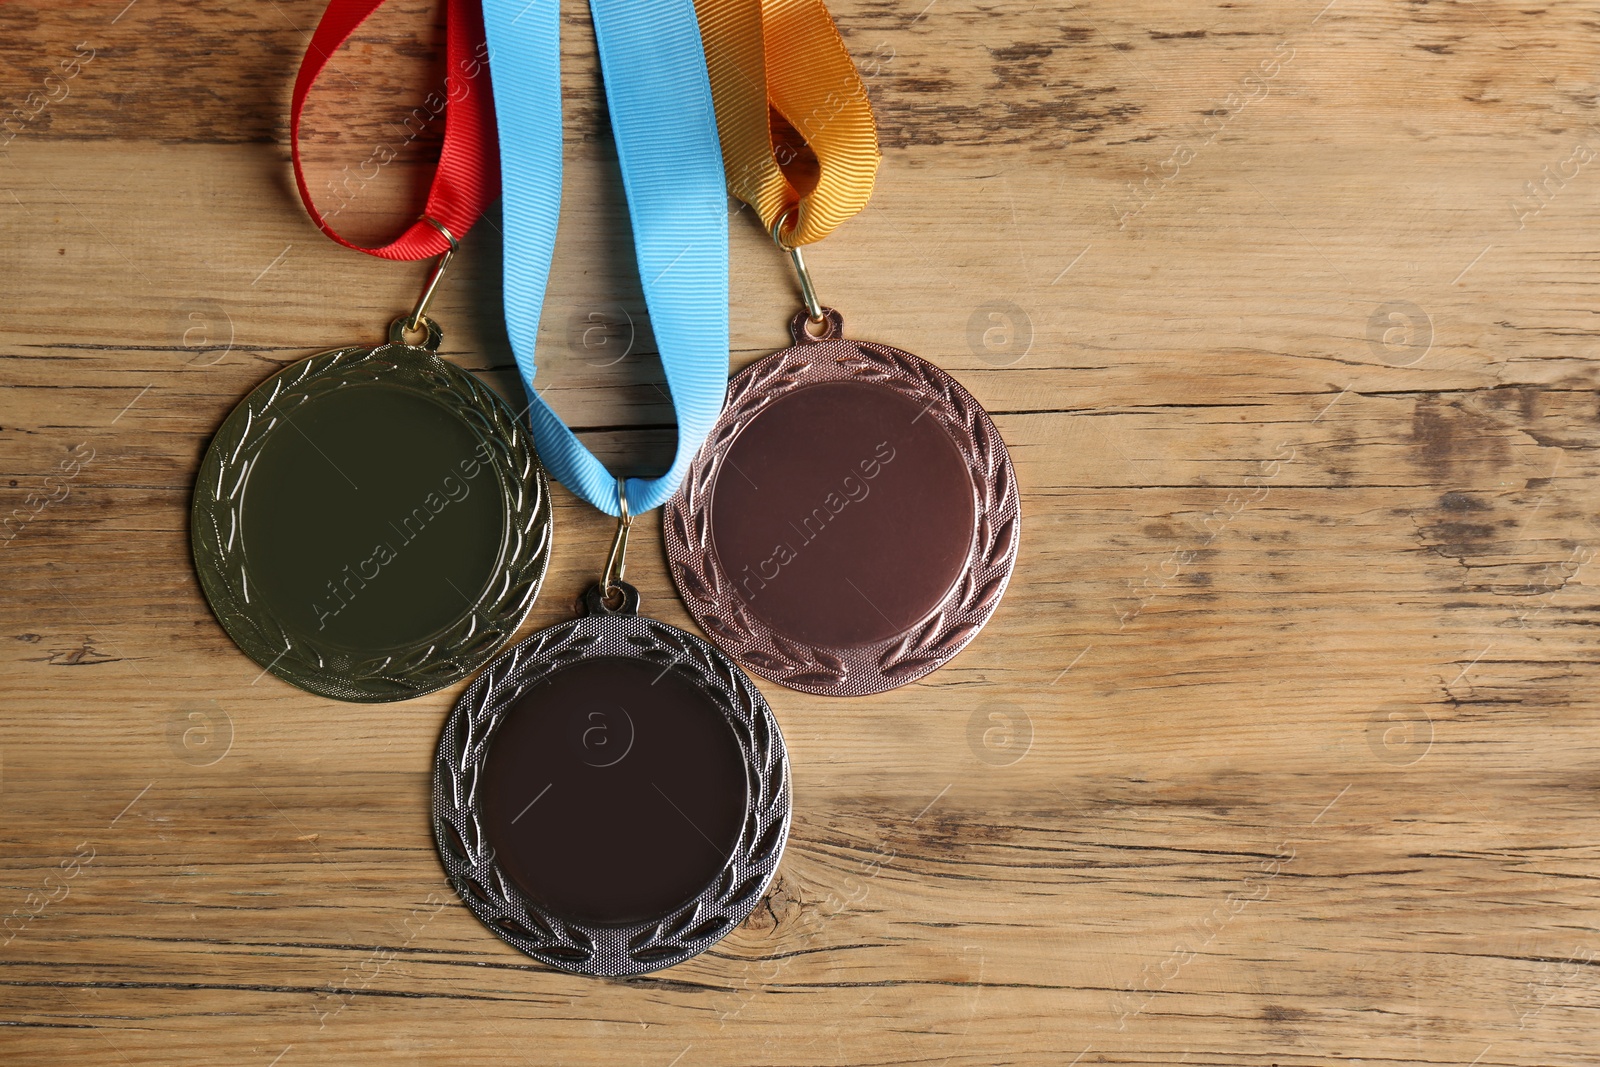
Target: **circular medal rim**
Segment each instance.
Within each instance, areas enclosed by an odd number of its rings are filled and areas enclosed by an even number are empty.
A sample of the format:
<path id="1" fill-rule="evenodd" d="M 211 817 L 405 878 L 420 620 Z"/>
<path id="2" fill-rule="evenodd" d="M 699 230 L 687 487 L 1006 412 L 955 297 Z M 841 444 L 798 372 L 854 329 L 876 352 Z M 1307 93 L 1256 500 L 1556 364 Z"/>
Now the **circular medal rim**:
<path id="1" fill-rule="evenodd" d="M 799 691 L 826 696 L 859 696 L 884 692 L 917 680 L 947 663 L 972 640 L 998 607 L 1014 568 L 1021 523 L 1019 491 L 1007 447 L 983 406 L 955 379 L 927 360 L 891 346 L 839 337 L 836 325 L 824 339 L 803 341 L 756 361 L 731 378 L 723 412 L 691 465 L 682 491 L 663 507 L 664 540 L 673 581 L 691 616 L 716 644 L 754 673 Z M 880 385 L 929 404 L 928 411 L 952 441 L 972 477 L 973 527 L 964 571 L 933 610 L 896 636 L 859 646 L 815 646 L 777 631 L 733 598 L 728 605 L 718 599 L 720 591 L 734 586 L 712 544 L 710 513 L 717 477 L 738 436 L 777 398 L 805 386 L 834 381 L 854 381 Z"/>
<path id="2" fill-rule="evenodd" d="M 503 399 L 475 376 L 424 348 L 390 343 L 339 347 L 290 364 L 258 385 L 228 414 L 208 445 L 197 475 L 190 508 L 190 549 L 201 586 L 214 615 L 237 648 L 277 677 L 313 694 L 356 703 L 383 703 L 409 699 L 437 691 L 472 673 L 510 640 L 530 613 L 548 567 L 553 519 L 547 478 L 529 435 Z M 471 607 L 440 630 L 383 655 L 368 656 L 289 632 L 264 602 L 250 595 L 250 576 L 238 531 L 248 468 L 281 422 L 268 411 L 286 397 L 305 399 L 355 381 L 373 380 L 387 374 L 472 424 L 492 449 L 490 465 L 508 515 L 494 580 Z"/>
<path id="3" fill-rule="evenodd" d="M 636 975 L 672 966 L 696 956 L 726 936 L 754 910 L 777 872 L 792 822 L 788 755 L 778 723 L 760 692 L 732 660 L 703 639 L 671 625 L 634 614 L 591 614 L 538 632 L 500 655 L 466 690 L 445 722 L 434 764 L 432 822 L 436 850 L 454 892 L 485 926 L 507 943 L 539 961 L 568 972 L 603 977 Z M 529 898 L 497 863 L 480 814 L 478 782 L 500 723 L 524 692 L 554 672 L 584 659 L 619 655 L 648 661 L 676 671 L 714 700 L 738 742 L 749 777 L 742 828 L 728 863 L 700 893 L 664 917 L 628 924 L 599 924 L 565 921 Z"/>

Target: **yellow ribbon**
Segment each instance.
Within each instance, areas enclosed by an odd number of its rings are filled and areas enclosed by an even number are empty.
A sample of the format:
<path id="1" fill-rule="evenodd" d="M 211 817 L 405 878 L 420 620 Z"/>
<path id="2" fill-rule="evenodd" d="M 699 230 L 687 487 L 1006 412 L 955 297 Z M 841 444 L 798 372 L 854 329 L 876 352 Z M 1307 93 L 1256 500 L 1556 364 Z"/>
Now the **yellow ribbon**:
<path id="1" fill-rule="evenodd" d="M 862 81 L 822 0 L 694 0 L 706 56 L 728 183 L 732 193 L 755 210 L 770 234 L 775 231 L 781 245 L 791 248 L 818 241 L 866 205 L 880 157 L 874 120 Z"/>

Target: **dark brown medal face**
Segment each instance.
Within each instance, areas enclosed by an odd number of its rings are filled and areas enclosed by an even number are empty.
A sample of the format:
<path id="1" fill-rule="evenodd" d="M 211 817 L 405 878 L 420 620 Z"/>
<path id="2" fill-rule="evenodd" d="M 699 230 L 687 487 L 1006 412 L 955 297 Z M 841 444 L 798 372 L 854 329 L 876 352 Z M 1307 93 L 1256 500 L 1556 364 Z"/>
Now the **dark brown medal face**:
<path id="1" fill-rule="evenodd" d="M 697 636 L 637 614 L 637 592 L 624 584 L 624 607 L 610 610 L 591 589 L 584 617 L 536 633 L 496 658 L 463 694 L 445 724 L 436 759 L 433 795 L 434 834 L 445 870 L 462 901 L 501 938 L 540 961 L 577 973 L 611 976 L 636 974 L 680 963 L 716 944 L 750 913 L 776 872 L 788 831 L 791 803 L 782 733 L 760 693 L 732 661 Z"/>
<path id="2" fill-rule="evenodd" d="M 720 709 L 703 691 L 651 662 L 634 658 L 596 657 L 565 667 L 526 691 L 508 712 L 492 743 L 483 774 L 482 810 L 485 830 L 501 865 L 529 898 L 564 920 L 597 924 L 622 924 L 663 918 L 698 894 L 728 862 L 739 835 L 747 805 L 746 769 L 739 745 Z"/>
<path id="3" fill-rule="evenodd" d="M 801 313 L 794 328 L 797 344 L 749 366 L 730 382 L 727 406 L 686 480 L 686 489 L 663 510 L 673 576 L 691 613 L 714 641 L 754 672 L 807 692 L 844 696 L 878 692 L 914 680 L 950 659 L 977 633 L 997 605 L 1014 564 L 1019 520 L 1017 491 L 1005 446 L 981 406 L 952 378 L 916 356 L 886 346 L 845 340 L 833 312 L 821 339 L 806 334 Z"/>
<path id="4" fill-rule="evenodd" d="M 973 481 L 950 438 L 913 398 L 863 381 L 826 381 L 794 389 L 775 400 L 733 442 L 723 463 L 732 475 L 717 479 L 710 502 L 713 548 L 748 609 L 783 636 L 821 647 L 861 646 L 896 636 L 923 619 L 944 599 L 966 566 L 973 532 Z"/>
<path id="5" fill-rule="evenodd" d="M 482 383 L 422 348 L 394 344 L 324 353 L 290 366 L 257 388 L 226 420 L 211 443 L 196 483 L 190 523 L 196 570 L 213 609 L 233 640 L 264 668 L 311 692 L 349 700 L 386 702 L 431 692 L 472 672 L 515 632 L 534 600 L 548 557 L 550 513 L 546 483 L 529 438 L 510 409 Z"/>

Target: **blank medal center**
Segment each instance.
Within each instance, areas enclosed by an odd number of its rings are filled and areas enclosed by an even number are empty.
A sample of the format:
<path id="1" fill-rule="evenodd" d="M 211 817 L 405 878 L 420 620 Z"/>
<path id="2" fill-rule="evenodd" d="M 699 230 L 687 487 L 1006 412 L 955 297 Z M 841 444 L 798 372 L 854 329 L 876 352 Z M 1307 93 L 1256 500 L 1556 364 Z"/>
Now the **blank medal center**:
<path id="1" fill-rule="evenodd" d="M 625 657 L 599 656 L 560 669 L 525 692 L 509 710 L 491 742 L 484 773 L 481 814 L 498 861 L 525 894 L 564 920 L 600 924 L 627 923 L 665 917 L 705 888 L 725 866 L 737 842 L 747 809 L 748 786 L 744 755 L 722 711 L 703 691 L 656 663 Z"/>
<path id="2" fill-rule="evenodd" d="M 374 383 L 347 386 L 292 406 L 249 472 L 243 516 L 244 549 L 256 591 L 289 632 L 360 653 L 382 652 L 424 639 L 469 612 L 495 573 L 504 536 L 505 510 L 488 448 L 468 423 L 427 398 L 405 388 Z"/>
<path id="3" fill-rule="evenodd" d="M 956 447 L 933 414 L 913 399 L 886 387 L 862 382 L 830 381 L 799 388 L 772 402 L 736 437 L 718 474 L 711 503 L 712 536 L 717 556 L 746 608 L 783 635 L 820 647 L 857 647 L 896 637 L 928 616 L 948 594 L 968 562 L 974 521 L 973 481 Z"/>

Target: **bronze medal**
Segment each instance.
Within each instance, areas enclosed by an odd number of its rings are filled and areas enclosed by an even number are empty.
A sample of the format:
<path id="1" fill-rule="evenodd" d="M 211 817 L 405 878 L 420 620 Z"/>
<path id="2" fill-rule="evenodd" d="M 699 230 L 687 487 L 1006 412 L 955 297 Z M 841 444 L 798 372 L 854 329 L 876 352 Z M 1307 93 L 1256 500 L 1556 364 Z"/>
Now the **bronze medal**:
<path id="1" fill-rule="evenodd" d="M 807 331 L 808 312 L 800 311 L 790 326 L 796 344 L 749 365 L 731 380 L 723 413 L 691 467 L 683 492 L 664 507 L 665 540 L 673 578 L 693 618 L 717 644 L 752 672 L 802 691 L 826 695 L 870 695 L 913 681 L 948 661 L 977 634 L 999 603 L 1015 563 L 1020 520 L 1018 493 L 1006 446 L 982 406 L 948 374 L 917 356 L 888 346 L 844 339 L 840 314 L 826 308 L 820 336 Z"/>
<path id="2" fill-rule="evenodd" d="M 400 700 L 435 691 L 472 673 L 512 636 L 531 608 L 548 563 L 551 525 L 548 485 L 528 433 L 504 401 L 477 378 L 435 355 L 440 330 L 424 317 L 427 336 L 419 347 L 404 343 L 401 318 L 393 325 L 387 345 L 340 348 L 292 364 L 257 387 L 226 419 L 210 444 L 197 477 L 192 503 L 191 544 L 199 580 L 216 616 L 235 643 L 267 671 L 316 694 L 363 703 Z"/>
<path id="3" fill-rule="evenodd" d="M 501 655 L 465 692 L 445 725 L 434 768 L 433 829 L 443 864 L 461 900 L 498 936 L 539 961 L 576 973 L 604 976 L 636 974 L 670 966 L 702 952 L 739 924 L 753 909 L 776 871 L 790 825 L 788 762 L 780 730 L 765 700 L 738 667 L 705 641 L 678 628 L 638 615 L 638 591 L 619 579 L 611 583 L 619 603 L 611 607 L 597 585 L 585 596 L 586 615 L 535 634 Z"/>

